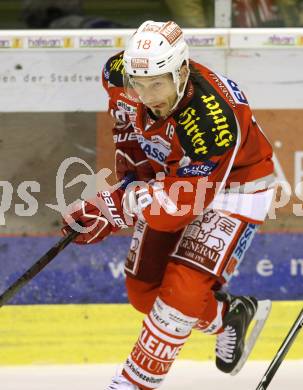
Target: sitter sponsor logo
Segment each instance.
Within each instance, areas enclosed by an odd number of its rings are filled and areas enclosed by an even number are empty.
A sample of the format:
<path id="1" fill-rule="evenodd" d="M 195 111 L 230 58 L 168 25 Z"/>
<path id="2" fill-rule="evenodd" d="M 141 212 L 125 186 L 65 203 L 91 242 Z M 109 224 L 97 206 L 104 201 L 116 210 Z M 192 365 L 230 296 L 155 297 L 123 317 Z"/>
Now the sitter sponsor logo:
<path id="1" fill-rule="evenodd" d="M 215 134 L 214 143 L 219 147 L 229 147 L 234 140 L 234 136 L 231 132 L 229 128 L 230 127 L 227 118 L 224 114 L 219 102 L 216 100 L 214 95 L 206 96 L 208 95 L 202 95 L 201 98 L 206 107 L 208 111 L 207 115 L 213 119 L 214 126 L 212 130 Z"/>
<path id="2" fill-rule="evenodd" d="M 198 155 L 201 154 L 208 154 L 208 149 L 206 145 L 206 142 L 204 138 L 205 132 L 201 131 L 199 126 L 199 122 L 201 118 L 197 115 L 197 112 L 195 108 L 189 106 L 189 107 L 180 114 L 178 123 L 183 126 L 187 136 L 190 138 L 190 141 L 194 149 L 194 154 Z"/>

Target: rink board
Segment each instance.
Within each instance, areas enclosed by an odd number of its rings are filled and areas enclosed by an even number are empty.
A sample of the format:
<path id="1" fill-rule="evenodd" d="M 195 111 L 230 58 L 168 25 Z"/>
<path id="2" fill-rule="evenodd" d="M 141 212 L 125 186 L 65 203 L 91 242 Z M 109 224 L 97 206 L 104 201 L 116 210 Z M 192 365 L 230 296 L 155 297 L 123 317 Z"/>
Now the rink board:
<path id="1" fill-rule="evenodd" d="M 58 255 L 56 259 L 16 295 L 10 303 L 19 304 L 44 304 L 127 303 L 127 296 L 125 288 L 124 262 L 130 243 L 131 237 L 113 236 L 98 245 L 85 246 L 71 245 Z M 303 234 L 275 233 L 264 233 L 256 235 L 239 269 L 239 274 L 231 279 L 229 289 L 235 294 L 251 294 L 261 299 L 268 298 L 275 300 L 303 300 L 303 271 L 302 246 Z M 0 248 L 0 267 L 1 271 L 0 286 L 0 292 L 4 291 L 12 283 L 44 253 L 59 240 L 59 237 L 1 237 Z M 241 242 L 242 248 L 247 243 Z"/>
<path id="2" fill-rule="evenodd" d="M 123 50 L 134 30 L 120 29 L 97 30 L 65 30 L 1 31 L 0 38 L 2 59 L 0 65 L 0 106 L 2 112 L 18 112 L 107 111 L 107 97 L 105 91 L 100 87 L 102 67 L 109 57 Z M 185 39 L 189 46 L 191 58 L 237 81 L 245 91 L 253 108 L 302 108 L 301 93 L 300 72 L 303 55 L 303 28 L 278 28 L 256 29 L 184 29 Z M 25 91 L 27 98 L 23 99 Z"/>
<path id="3" fill-rule="evenodd" d="M 119 304 L 98 305 L 92 304 L 90 305 L 45 305 L 23 306 L 9 306 L 1 308 L 0 333 L 0 365 L 31 364 L 49 364 L 110 363 L 121 362 L 126 358 L 138 336 L 143 316 L 127 305 Z M 252 360 L 268 360 L 272 359 L 302 307 L 302 302 L 281 302 L 274 302 L 270 317 L 251 356 Z M 214 361 L 214 337 L 204 335 L 197 331 L 193 331 L 192 335 L 180 355 L 180 359 L 203 360 Z M 302 345 L 303 341 L 302 331 L 287 356 L 288 359 L 303 359 Z"/>

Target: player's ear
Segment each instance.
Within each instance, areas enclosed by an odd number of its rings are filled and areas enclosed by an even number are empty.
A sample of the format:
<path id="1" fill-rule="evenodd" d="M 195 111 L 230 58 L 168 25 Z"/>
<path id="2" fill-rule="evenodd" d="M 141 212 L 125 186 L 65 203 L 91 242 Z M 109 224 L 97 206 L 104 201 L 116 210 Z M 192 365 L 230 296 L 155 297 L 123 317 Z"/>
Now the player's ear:
<path id="1" fill-rule="evenodd" d="M 180 80 L 181 86 L 183 82 L 185 82 L 188 75 L 189 69 L 186 63 L 185 63 L 181 66 L 180 71 Z"/>

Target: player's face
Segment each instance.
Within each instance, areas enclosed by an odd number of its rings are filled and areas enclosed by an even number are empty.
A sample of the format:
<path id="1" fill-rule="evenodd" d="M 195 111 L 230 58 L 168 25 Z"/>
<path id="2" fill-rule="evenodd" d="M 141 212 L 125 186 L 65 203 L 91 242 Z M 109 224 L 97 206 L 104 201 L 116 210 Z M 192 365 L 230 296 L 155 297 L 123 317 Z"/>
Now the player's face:
<path id="1" fill-rule="evenodd" d="M 165 117 L 169 112 L 174 105 L 176 101 L 177 97 L 176 87 L 173 81 L 171 74 L 164 74 L 166 75 L 145 77 L 143 76 L 136 76 L 132 78 L 132 85 L 135 91 L 139 96 L 141 101 L 158 117 Z"/>

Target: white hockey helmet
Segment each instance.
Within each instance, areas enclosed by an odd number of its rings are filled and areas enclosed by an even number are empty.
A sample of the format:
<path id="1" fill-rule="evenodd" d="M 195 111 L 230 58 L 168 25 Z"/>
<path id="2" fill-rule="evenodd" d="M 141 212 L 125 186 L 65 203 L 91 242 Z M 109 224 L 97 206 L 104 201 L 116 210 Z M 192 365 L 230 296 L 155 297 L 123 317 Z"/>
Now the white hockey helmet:
<path id="1" fill-rule="evenodd" d="M 189 60 L 189 51 L 188 46 L 184 39 L 183 33 L 180 27 L 174 21 L 162 22 L 146 21 L 140 26 L 130 39 L 127 45 L 123 56 L 125 72 L 125 86 L 129 85 L 129 80 L 133 76 L 153 76 L 162 75 L 167 73 L 171 73 L 175 84 L 178 97 L 177 102 L 174 106 L 178 103 L 183 96 L 186 84 L 180 89 L 180 70 L 182 65 L 185 64 L 188 66 Z"/>

